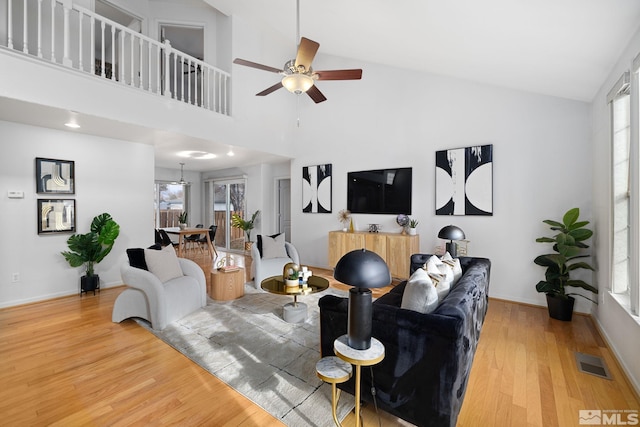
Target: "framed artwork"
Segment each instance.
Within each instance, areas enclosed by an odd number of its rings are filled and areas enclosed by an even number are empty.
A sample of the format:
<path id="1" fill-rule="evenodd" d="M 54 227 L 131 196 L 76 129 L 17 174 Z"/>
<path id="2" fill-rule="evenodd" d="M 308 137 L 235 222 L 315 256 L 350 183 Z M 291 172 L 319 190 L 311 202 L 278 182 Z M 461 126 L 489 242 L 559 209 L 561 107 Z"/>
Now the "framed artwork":
<path id="1" fill-rule="evenodd" d="M 38 219 L 38 234 L 56 233 L 63 232 L 75 232 L 76 226 L 76 207 L 74 199 L 37 199 Z"/>
<path id="2" fill-rule="evenodd" d="M 491 145 L 474 146 L 436 152 L 436 174 L 435 179 L 436 215 L 493 215 L 492 177 L 493 165 L 493 146 Z"/>
<path id="3" fill-rule="evenodd" d="M 36 158 L 36 181 L 37 193 L 50 193 L 75 194 L 75 169 L 73 161 L 62 160 L 41 158 Z"/>
<path id="4" fill-rule="evenodd" d="M 305 213 L 332 213 L 332 164 L 325 164 L 314 166 L 304 166 L 302 172 L 303 178 L 302 182 L 303 186 L 302 193 L 302 211 Z"/>

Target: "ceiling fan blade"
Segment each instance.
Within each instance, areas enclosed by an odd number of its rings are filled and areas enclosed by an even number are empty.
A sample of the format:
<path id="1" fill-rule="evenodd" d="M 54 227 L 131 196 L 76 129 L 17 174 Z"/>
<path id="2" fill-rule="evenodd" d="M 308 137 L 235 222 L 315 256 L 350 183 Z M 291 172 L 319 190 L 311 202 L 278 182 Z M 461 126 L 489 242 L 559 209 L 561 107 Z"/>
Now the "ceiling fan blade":
<path id="1" fill-rule="evenodd" d="M 236 64 L 242 65 L 262 70 L 277 73 L 281 73 L 283 69 L 279 69 L 265 65 L 246 60 L 238 58 L 237 58 L 232 61 Z"/>
<path id="2" fill-rule="evenodd" d="M 356 80 L 361 79 L 362 75 L 362 69 L 345 69 L 343 70 L 334 70 L 318 71 L 314 71 L 314 75 L 316 75 L 318 80 Z"/>
<path id="3" fill-rule="evenodd" d="M 309 70 L 312 62 L 314 58 L 319 47 L 319 43 L 306 38 L 302 37 L 299 45 L 295 61 L 296 69 L 300 66 L 304 66 L 305 70 Z"/>
<path id="4" fill-rule="evenodd" d="M 265 96 L 283 87 L 281 82 L 279 82 L 274 85 L 256 94 L 256 96 Z"/>
<path id="5" fill-rule="evenodd" d="M 315 103 L 319 103 L 324 101 L 327 99 L 320 91 L 317 87 L 317 86 L 314 85 L 306 92 L 309 96 Z"/>

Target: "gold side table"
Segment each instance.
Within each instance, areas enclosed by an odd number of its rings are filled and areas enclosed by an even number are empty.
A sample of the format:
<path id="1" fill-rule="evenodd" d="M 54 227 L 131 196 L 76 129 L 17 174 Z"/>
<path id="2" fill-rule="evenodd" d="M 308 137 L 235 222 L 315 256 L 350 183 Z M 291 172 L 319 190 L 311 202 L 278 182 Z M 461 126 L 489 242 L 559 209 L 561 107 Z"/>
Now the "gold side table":
<path id="1" fill-rule="evenodd" d="M 360 427 L 361 423 L 360 417 L 361 373 L 361 367 L 374 365 L 382 361 L 385 356 L 385 348 L 383 344 L 375 338 L 371 337 L 371 348 L 364 350 L 354 349 L 348 345 L 347 334 L 341 336 L 334 341 L 334 352 L 339 358 L 355 366 L 355 370 L 356 374 L 355 379 L 355 427 Z"/>
<path id="2" fill-rule="evenodd" d="M 338 427 L 342 427 L 337 417 L 337 406 L 340 394 L 340 390 L 337 388 L 336 384 L 348 381 L 352 375 L 352 365 L 335 356 L 328 356 L 319 360 L 316 365 L 316 375 L 323 381 L 332 384 L 332 393 L 331 397 L 332 401 L 332 415 L 335 423 Z"/>

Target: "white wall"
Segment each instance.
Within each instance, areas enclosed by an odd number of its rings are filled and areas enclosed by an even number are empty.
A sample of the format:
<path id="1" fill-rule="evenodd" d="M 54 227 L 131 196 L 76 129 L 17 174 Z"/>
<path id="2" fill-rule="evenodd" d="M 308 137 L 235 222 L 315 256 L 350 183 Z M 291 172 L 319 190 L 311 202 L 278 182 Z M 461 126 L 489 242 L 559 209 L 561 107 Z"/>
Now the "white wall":
<path id="1" fill-rule="evenodd" d="M 101 286 L 107 287 L 121 284 L 119 266 L 126 257 L 125 248 L 147 246 L 153 242 L 153 194 L 150 190 L 153 185 L 153 150 L 151 146 L 69 132 L 45 129 L 0 121 L 0 131 L 3 153 L 0 157 L 0 206 L 4 228 L 0 248 L 0 308 L 79 292 L 79 278 L 83 273 L 83 269 L 70 267 L 59 252 L 66 250 L 69 233 L 37 235 L 37 198 L 70 198 L 76 200 L 77 233 L 87 233 L 93 217 L 104 212 L 110 213 L 120 226 L 120 234 L 111 253 L 95 268 L 101 279 Z M 71 160 L 75 161 L 76 195 L 35 194 L 35 157 Z M 24 191 L 24 199 L 9 199 L 6 193 L 11 190 Z M 20 282 L 11 283 L 12 273 L 20 273 Z"/>
<path id="2" fill-rule="evenodd" d="M 587 167 L 592 163 L 589 129 L 589 109 L 586 103 L 487 86 L 440 76 L 424 74 L 370 64 L 362 64 L 325 56 L 319 58 L 317 69 L 363 67 L 362 81 L 338 82 L 319 82 L 318 87 L 329 99 L 318 105 L 301 99 L 301 127 L 293 130 L 295 159 L 292 163 L 292 181 L 293 239 L 305 264 L 324 267 L 328 264 L 327 232 L 341 228 L 336 212 L 346 207 L 346 173 L 354 170 L 413 166 L 413 217 L 419 220 L 421 251 L 431 254 L 439 243 L 437 235 L 440 228 L 451 223 L 461 227 L 470 241 L 469 255 L 492 259 L 490 296 L 546 306 L 544 296 L 535 292 L 535 284 L 543 278 L 544 270 L 533 263 L 535 257 L 550 249 L 534 240 L 548 232 L 543 219 L 559 219 L 566 210 L 577 205 L 585 219 L 591 219 L 591 176 Z M 467 216 L 449 217 L 435 216 L 435 151 L 481 144 L 494 144 L 494 215 L 489 217 Z M 300 193 L 302 166 L 333 163 L 333 214 L 302 214 Z M 399 232 L 394 215 L 354 215 L 357 227 L 366 231 L 369 222 L 381 223 L 384 231 Z M 590 303 L 578 299 L 577 311 L 590 311 Z"/>
<path id="3" fill-rule="evenodd" d="M 610 262 L 611 258 L 611 168 L 610 129 L 610 115 L 605 96 L 624 71 L 629 70 L 634 57 L 640 53 L 640 31 L 638 31 L 627 46 L 607 79 L 598 92 L 591 106 L 593 149 L 593 161 L 592 165 L 593 177 L 593 208 L 597 240 L 596 263 L 598 267 L 597 276 L 600 284 L 599 303 L 595 311 L 595 316 L 599 326 L 635 387 L 636 391 L 640 392 L 640 339 L 640 318 L 632 315 L 615 300 L 608 291 L 611 274 Z"/>

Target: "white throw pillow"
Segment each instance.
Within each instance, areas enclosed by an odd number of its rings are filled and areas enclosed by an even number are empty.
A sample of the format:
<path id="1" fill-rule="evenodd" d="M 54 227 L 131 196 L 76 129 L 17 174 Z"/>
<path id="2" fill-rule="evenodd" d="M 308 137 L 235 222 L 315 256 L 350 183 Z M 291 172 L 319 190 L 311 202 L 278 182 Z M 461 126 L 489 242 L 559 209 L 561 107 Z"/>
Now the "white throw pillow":
<path id="1" fill-rule="evenodd" d="M 435 310 L 438 304 L 438 297 L 437 292 L 428 274 L 424 269 L 420 268 L 414 272 L 406 284 L 402 299 L 401 308 L 423 313 L 430 313 Z"/>
<path id="2" fill-rule="evenodd" d="M 432 257 L 427 262 L 427 270 L 437 291 L 439 302 L 441 302 L 448 294 L 453 283 L 454 277 L 452 268 L 445 263 L 441 262 L 438 264 L 436 260 Z"/>
<path id="3" fill-rule="evenodd" d="M 452 268 L 454 277 L 453 278 L 452 285 L 456 283 L 462 275 L 462 271 L 460 261 L 458 258 L 453 258 L 448 251 L 440 258 L 444 263 L 450 265 Z"/>
<path id="4" fill-rule="evenodd" d="M 157 277 L 163 283 L 174 278 L 184 276 L 174 249 L 172 245 L 168 245 L 161 250 L 149 249 L 144 249 L 145 259 L 149 271 Z"/>
<path id="5" fill-rule="evenodd" d="M 262 259 L 279 258 L 288 258 L 285 246 L 285 237 L 284 232 L 274 237 L 262 235 Z"/>

